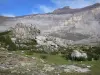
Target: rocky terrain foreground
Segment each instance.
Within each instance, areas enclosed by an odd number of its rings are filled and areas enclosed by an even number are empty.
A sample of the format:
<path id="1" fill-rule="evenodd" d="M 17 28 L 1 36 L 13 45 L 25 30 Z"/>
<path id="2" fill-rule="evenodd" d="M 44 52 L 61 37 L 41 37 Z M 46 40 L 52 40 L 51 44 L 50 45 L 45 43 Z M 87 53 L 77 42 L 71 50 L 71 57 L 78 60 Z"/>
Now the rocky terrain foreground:
<path id="1" fill-rule="evenodd" d="M 0 48 L 0 75 L 64 75 L 61 73 L 66 73 L 64 74 L 71 73 L 75 73 L 73 72 L 80 73 L 89 73 L 91 71 L 90 68 L 92 66 L 90 66 L 83 64 L 79 66 L 80 65 L 71 64 L 59 65 L 53 64 L 49 64 L 45 61 L 42 59 L 40 59 L 36 57 L 31 56 L 31 57 L 27 55 L 23 56 L 25 55 L 21 55 L 23 54 L 23 51 L 21 52 L 22 54 L 15 53 L 17 52 L 15 51 L 9 52 L 4 48 Z"/>

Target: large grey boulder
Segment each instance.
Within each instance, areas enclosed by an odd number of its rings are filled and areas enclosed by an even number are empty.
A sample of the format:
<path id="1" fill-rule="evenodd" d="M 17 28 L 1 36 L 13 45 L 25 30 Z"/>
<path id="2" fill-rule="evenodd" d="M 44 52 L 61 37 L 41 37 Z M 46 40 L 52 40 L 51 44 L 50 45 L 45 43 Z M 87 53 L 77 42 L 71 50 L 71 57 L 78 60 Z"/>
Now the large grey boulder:
<path id="1" fill-rule="evenodd" d="M 77 50 L 75 50 L 71 53 L 71 57 L 74 58 L 82 58 L 80 57 L 87 59 L 87 54 L 85 52 L 81 52 Z"/>

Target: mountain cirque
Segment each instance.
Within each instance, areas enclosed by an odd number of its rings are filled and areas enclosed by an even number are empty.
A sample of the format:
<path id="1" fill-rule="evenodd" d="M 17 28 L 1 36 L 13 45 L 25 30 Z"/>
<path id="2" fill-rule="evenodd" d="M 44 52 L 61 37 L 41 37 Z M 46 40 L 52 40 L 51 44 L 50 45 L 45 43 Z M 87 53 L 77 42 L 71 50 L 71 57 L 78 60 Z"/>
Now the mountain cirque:
<path id="1" fill-rule="evenodd" d="M 54 11 L 50 13 L 42 14 L 37 14 L 24 16 L 9 18 L 0 17 L 0 24 L 1 28 L 2 26 L 8 29 L 10 28 L 8 27 L 13 27 L 18 23 L 22 23 L 26 25 L 27 26 L 32 24 L 32 25 L 36 27 L 40 30 L 41 34 L 36 37 L 39 37 L 40 36 L 42 40 L 43 38 L 41 37 L 45 37 L 48 38 L 49 41 L 53 41 L 55 43 L 59 45 L 62 45 L 66 46 L 68 44 L 97 44 L 100 40 L 100 35 L 99 31 L 100 27 L 100 5 L 98 2 L 97 4 L 93 4 L 95 5 L 88 6 L 84 8 L 76 9 L 72 9 L 68 7 L 61 8 Z"/>

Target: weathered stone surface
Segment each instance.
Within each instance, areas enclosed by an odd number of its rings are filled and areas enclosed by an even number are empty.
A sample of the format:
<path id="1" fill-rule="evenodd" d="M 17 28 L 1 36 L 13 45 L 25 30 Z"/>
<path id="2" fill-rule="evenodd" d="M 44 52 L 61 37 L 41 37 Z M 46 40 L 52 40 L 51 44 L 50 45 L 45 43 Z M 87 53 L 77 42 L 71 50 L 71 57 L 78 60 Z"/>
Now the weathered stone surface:
<path id="1" fill-rule="evenodd" d="M 77 51 L 79 50 L 74 50 L 71 55 L 72 58 L 75 57 L 77 58 L 82 57 L 86 59 L 87 58 L 87 54 L 83 52 Z"/>

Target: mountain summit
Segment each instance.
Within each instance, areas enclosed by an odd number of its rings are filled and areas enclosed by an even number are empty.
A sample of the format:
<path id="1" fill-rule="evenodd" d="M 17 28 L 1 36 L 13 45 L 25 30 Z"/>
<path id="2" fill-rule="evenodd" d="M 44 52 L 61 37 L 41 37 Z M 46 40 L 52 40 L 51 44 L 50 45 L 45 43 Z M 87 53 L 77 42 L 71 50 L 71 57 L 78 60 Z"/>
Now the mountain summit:
<path id="1" fill-rule="evenodd" d="M 90 10 L 100 6 L 100 3 L 97 3 L 83 8 L 79 8 L 73 9 L 68 6 L 66 6 L 62 8 L 57 9 L 53 11 L 53 14 L 68 14 L 80 12 Z"/>

